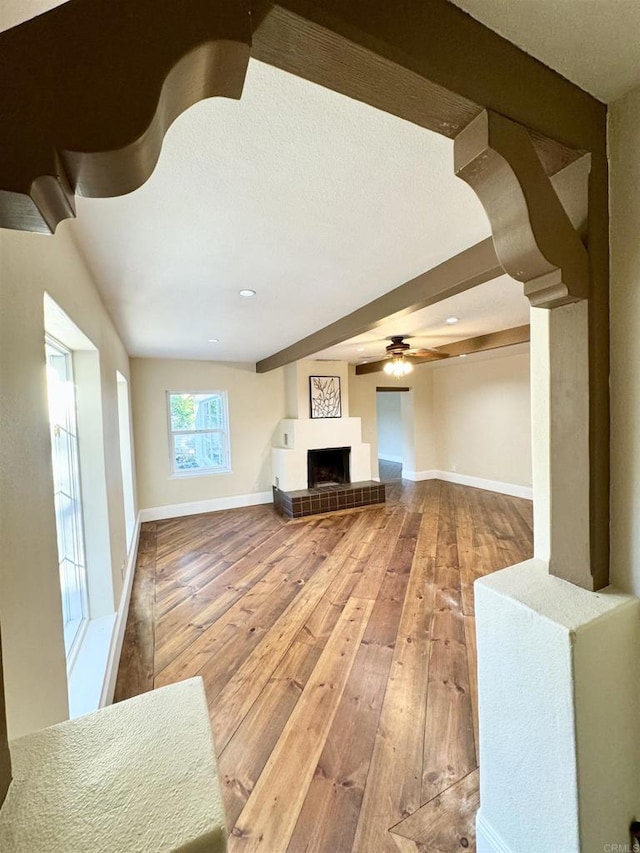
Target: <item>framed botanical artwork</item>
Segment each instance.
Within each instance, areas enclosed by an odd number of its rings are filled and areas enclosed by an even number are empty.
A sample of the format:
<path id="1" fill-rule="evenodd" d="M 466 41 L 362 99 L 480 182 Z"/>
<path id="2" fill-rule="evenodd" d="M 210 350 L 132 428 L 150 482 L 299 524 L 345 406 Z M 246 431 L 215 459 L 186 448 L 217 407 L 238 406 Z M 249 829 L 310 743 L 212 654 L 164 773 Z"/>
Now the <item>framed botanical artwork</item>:
<path id="1" fill-rule="evenodd" d="M 341 385 L 339 376 L 309 376 L 310 388 L 310 415 L 311 419 L 332 418 L 338 418 L 342 417 L 341 402 Z"/>

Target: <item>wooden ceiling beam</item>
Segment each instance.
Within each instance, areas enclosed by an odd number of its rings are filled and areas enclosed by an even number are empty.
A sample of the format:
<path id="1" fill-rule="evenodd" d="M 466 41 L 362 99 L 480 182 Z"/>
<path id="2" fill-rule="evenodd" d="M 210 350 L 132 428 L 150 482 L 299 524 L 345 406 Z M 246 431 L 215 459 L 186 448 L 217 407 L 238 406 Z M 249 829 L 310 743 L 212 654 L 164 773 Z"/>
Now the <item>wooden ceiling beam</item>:
<path id="1" fill-rule="evenodd" d="M 486 107 L 528 126 L 548 175 L 555 174 L 587 150 L 605 153 L 606 106 L 447 0 L 404 0 L 400 6 L 385 0 L 251 0 L 255 31 L 251 56 L 452 138 Z"/>
<path id="2" fill-rule="evenodd" d="M 399 319 L 409 314 L 491 280 L 502 274 L 503 270 L 497 259 L 492 239 L 487 239 L 475 245 L 336 321 L 278 352 L 258 362 L 256 366 L 257 373 L 263 373 L 307 357 L 369 331 L 388 320 Z"/>
<path id="3" fill-rule="evenodd" d="M 401 10 L 387 0 L 221 0 L 189 0 L 188 15 L 181 4 L 151 0 L 72 0 L 0 34 L 0 78 L 8 83 L 0 88 L 0 227 L 52 233 L 60 220 L 74 215 L 74 194 L 101 198 L 131 192 L 148 179 L 157 161 L 164 135 L 175 117 L 197 101 L 214 96 L 240 98 L 250 51 L 254 57 L 454 139 L 485 107 L 527 126 L 546 174 L 554 175 L 587 151 L 604 156 L 606 106 L 445 0 L 404 0 Z M 483 57 L 481 62 L 469 62 L 469 56 Z"/>
<path id="4" fill-rule="evenodd" d="M 447 357 L 453 357 L 465 355 L 530 342 L 530 328 L 529 323 L 521 326 L 506 329 L 448 344 L 435 348 L 437 352 Z"/>
<path id="5" fill-rule="evenodd" d="M 189 0 L 189 4 L 151 0 L 71 0 L 0 35 L 0 227 L 52 233 L 61 220 L 75 215 L 74 195 L 108 197 L 132 192 L 149 178 L 157 162 L 165 133 L 178 115 L 202 99 L 215 96 L 240 98 L 250 53 L 251 21 L 246 0 Z"/>
<path id="6" fill-rule="evenodd" d="M 413 364 L 428 363 L 462 355 L 466 355 L 530 342 L 530 328 L 529 323 L 518 327 L 514 327 L 466 339 L 434 348 L 420 356 L 412 355 L 404 356 Z M 382 371 L 389 360 L 385 358 L 374 362 L 368 362 L 356 366 L 355 375 L 365 375 Z"/>

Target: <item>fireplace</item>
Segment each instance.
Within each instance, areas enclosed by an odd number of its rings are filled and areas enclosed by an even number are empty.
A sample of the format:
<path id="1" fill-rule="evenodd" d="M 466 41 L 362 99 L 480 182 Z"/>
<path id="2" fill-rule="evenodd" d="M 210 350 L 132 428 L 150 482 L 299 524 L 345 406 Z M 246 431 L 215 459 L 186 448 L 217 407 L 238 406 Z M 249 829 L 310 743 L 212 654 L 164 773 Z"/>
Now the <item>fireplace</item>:
<path id="1" fill-rule="evenodd" d="M 350 457 L 351 447 L 336 447 L 307 450 L 308 489 L 321 488 L 327 488 L 341 484 L 350 483 Z"/>
<path id="2" fill-rule="evenodd" d="M 307 417 L 283 419 L 274 437 L 277 446 L 272 449 L 273 498 L 275 508 L 285 519 L 298 519 L 319 514 L 360 510 L 385 504 L 385 485 L 371 480 L 371 446 L 362 441 L 362 427 L 360 418 L 346 416 L 341 418 L 317 419 Z"/>

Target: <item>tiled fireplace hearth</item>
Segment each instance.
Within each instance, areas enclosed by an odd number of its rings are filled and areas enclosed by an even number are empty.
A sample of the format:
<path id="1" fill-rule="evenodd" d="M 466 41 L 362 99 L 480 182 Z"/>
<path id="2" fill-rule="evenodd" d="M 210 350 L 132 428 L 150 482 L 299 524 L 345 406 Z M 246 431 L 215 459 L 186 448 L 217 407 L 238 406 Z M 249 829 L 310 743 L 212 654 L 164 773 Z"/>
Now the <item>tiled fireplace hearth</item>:
<path id="1" fill-rule="evenodd" d="M 274 505 L 286 517 L 295 518 L 347 509 L 351 509 L 384 503 L 386 498 L 385 485 L 374 481 L 365 481 L 324 487 L 298 490 L 287 492 L 273 486 Z"/>
<path id="2" fill-rule="evenodd" d="M 274 505 L 282 514 L 290 518 L 299 518 L 312 515 L 385 503 L 385 486 L 371 479 L 370 445 L 362 442 L 360 418 L 342 417 L 343 418 L 316 420 L 305 418 L 293 418 L 281 420 L 272 454 L 273 488 Z"/>

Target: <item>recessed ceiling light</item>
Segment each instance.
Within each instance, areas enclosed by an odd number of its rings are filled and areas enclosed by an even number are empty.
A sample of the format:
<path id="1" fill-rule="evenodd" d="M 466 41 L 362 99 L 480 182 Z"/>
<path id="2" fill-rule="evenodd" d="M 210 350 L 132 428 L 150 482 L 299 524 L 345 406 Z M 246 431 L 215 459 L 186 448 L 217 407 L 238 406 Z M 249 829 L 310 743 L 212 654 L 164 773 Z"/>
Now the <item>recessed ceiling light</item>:
<path id="1" fill-rule="evenodd" d="M 209 341 L 207 342 L 212 343 L 218 343 L 219 341 L 219 339 L 217 338 L 212 338 L 207 340 Z"/>
<path id="2" fill-rule="evenodd" d="M 451 316 L 446 319 L 446 323 L 449 325 L 453 325 L 459 322 L 459 318 L 455 316 Z"/>
<path id="3" fill-rule="evenodd" d="M 242 289 L 238 292 L 241 297 L 245 297 L 247 298 L 252 297 L 256 295 L 256 291 L 251 289 Z"/>
<path id="4" fill-rule="evenodd" d="M 358 352 L 362 352 L 364 351 L 364 347 L 358 347 L 357 350 Z"/>

